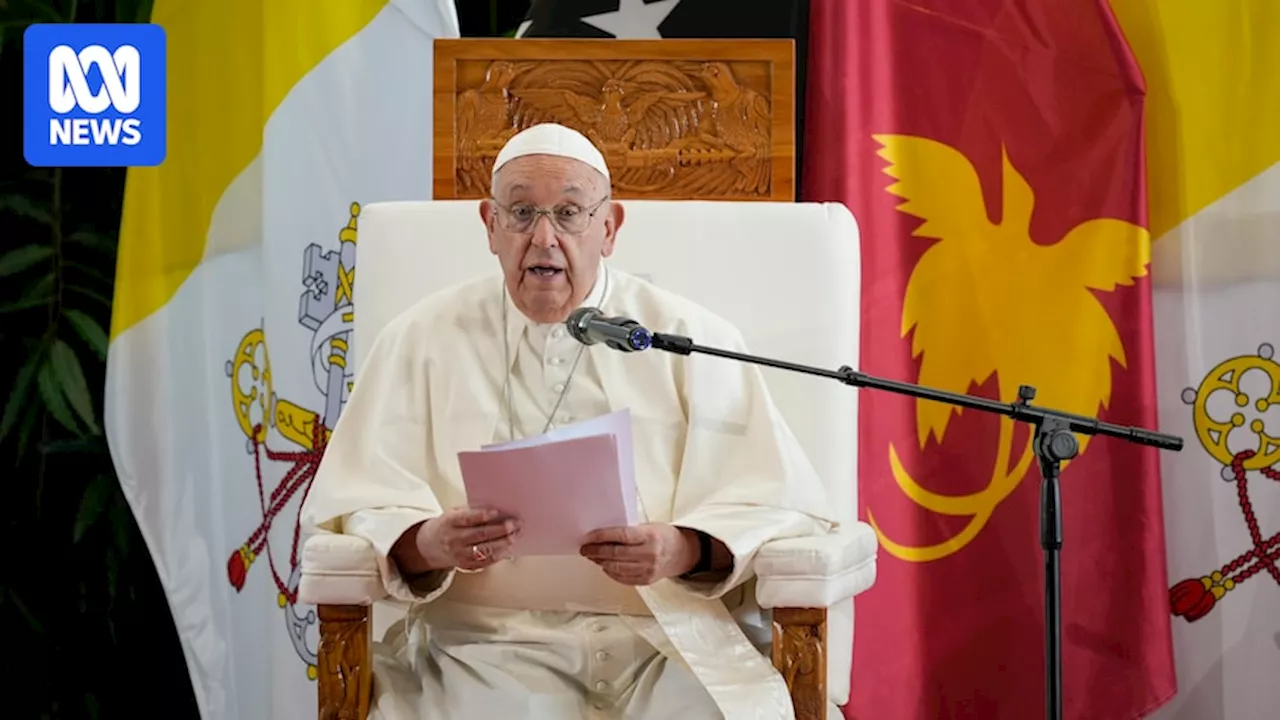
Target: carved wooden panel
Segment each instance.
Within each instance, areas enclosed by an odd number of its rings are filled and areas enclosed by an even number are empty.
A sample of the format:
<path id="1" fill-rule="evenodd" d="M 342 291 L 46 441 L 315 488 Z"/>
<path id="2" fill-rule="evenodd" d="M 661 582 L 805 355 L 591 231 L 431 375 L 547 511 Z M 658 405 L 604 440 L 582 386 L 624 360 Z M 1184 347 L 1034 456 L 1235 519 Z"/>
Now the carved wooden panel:
<path id="1" fill-rule="evenodd" d="M 372 686 L 371 625 L 371 609 L 366 606 L 344 605 L 319 605 L 320 636 L 318 650 L 317 679 L 320 720 L 366 720 L 369 710 Z"/>
<path id="2" fill-rule="evenodd" d="M 776 608 L 772 610 L 773 624 L 772 661 L 786 682 L 791 694 L 796 720 L 825 720 L 827 710 L 827 661 L 826 657 L 827 613 L 826 608 Z"/>
<path id="3" fill-rule="evenodd" d="M 590 137 L 607 158 L 616 198 L 794 201 L 794 48 L 791 40 L 729 40 L 457 39 L 435 41 L 434 160 L 434 198 L 486 198 L 494 158 L 509 137 L 535 123 L 553 121 L 575 128 Z"/>

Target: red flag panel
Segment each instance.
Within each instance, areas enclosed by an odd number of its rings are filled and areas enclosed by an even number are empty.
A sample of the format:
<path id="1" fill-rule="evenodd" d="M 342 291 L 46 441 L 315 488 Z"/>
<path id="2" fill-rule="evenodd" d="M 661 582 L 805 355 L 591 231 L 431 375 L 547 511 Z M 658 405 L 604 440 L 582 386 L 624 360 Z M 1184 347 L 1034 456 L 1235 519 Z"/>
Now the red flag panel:
<path id="1" fill-rule="evenodd" d="M 1156 412 L 1145 203 L 1141 75 L 1104 1 L 954 0 L 812 0 L 803 195 L 808 201 L 841 200 L 856 214 L 862 233 L 863 293 L 862 371 L 1012 402 L 1021 383 L 1037 387 L 1036 403 L 1124 424 L 1156 427 Z M 874 524 L 882 542 L 879 580 L 858 602 L 850 719 L 1035 718 L 1044 716 L 1043 561 L 1039 543 L 1039 477 L 1025 429 L 1000 418 L 865 390 L 861 402 L 860 516 Z M 1156 450 L 1096 437 L 1063 472 L 1063 651 L 1066 718 L 1140 718 L 1175 692 Z"/>

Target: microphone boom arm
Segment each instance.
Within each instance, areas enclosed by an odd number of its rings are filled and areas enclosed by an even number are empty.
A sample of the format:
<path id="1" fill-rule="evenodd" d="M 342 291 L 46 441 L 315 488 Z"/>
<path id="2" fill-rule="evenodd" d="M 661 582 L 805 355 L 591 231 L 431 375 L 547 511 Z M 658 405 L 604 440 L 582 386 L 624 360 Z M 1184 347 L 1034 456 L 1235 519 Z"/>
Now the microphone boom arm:
<path id="1" fill-rule="evenodd" d="M 855 371 L 847 365 L 831 370 L 700 345 L 687 336 L 650 332 L 650 347 L 686 356 L 696 353 L 832 379 L 856 388 L 870 388 L 1004 416 L 1032 425 L 1034 429 L 1034 449 L 1042 475 L 1040 533 L 1045 563 L 1045 684 L 1046 720 L 1062 720 L 1061 617 L 1061 587 L 1059 558 L 1063 540 L 1059 482 L 1061 463 L 1076 457 L 1079 442 L 1073 433 L 1108 436 L 1165 450 L 1181 451 L 1183 438 L 1142 428 L 1108 423 L 1098 419 L 1032 405 L 1036 392 L 1034 387 L 1023 385 L 1019 387 L 1017 402 L 1007 403 L 876 377 Z"/>
<path id="2" fill-rule="evenodd" d="M 884 379 L 858 372 L 847 366 L 832 370 L 699 345 L 686 336 L 658 333 L 651 333 L 651 344 L 653 348 L 682 355 L 702 354 L 837 380 L 849 386 L 874 389 L 1001 415 L 1034 425 L 1053 419 L 1063 421 L 1066 430 L 1086 435 L 1106 435 L 1165 450 L 1180 451 L 1183 446 L 1183 438 L 1136 427 L 1107 423 L 1094 418 L 1031 405 L 1036 390 L 1029 386 L 1020 386 L 1018 403 L 1005 403 L 965 394 L 955 393 L 909 383 Z"/>

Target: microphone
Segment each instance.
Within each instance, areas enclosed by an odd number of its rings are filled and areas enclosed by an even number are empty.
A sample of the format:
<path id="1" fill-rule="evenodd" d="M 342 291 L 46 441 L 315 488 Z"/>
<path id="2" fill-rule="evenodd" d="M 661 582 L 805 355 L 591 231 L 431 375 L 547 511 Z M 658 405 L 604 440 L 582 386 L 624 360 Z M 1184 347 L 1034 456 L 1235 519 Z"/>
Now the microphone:
<path id="1" fill-rule="evenodd" d="M 600 309 L 592 307 L 583 307 L 572 312 L 565 323 L 570 336 L 585 345 L 603 343 L 612 349 L 624 352 L 634 352 L 648 349 L 652 343 L 652 334 L 645 328 L 633 320 L 622 317 L 605 317 Z"/>

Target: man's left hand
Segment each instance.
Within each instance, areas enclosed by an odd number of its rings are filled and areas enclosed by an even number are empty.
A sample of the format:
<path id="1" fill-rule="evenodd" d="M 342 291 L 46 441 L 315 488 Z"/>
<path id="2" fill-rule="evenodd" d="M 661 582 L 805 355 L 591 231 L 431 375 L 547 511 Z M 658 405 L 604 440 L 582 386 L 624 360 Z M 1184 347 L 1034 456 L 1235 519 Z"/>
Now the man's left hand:
<path id="1" fill-rule="evenodd" d="M 599 565 L 609 577 L 622 584 L 637 586 L 649 585 L 660 580 L 684 574 L 694 568 L 699 559 L 699 542 L 694 531 L 659 522 L 635 526 L 607 528 L 594 531 L 588 535 L 580 551 L 582 555 Z"/>

